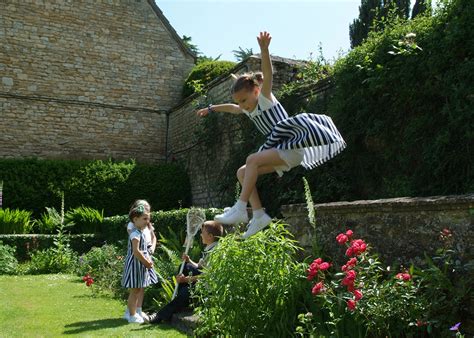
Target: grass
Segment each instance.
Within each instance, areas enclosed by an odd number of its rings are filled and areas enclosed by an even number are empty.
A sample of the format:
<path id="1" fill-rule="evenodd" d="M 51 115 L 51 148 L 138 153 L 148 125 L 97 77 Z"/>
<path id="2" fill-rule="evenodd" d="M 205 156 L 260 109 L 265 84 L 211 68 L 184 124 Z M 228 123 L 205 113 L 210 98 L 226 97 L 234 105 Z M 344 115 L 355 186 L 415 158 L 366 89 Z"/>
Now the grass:
<path id="1" fill-rule="evenodd" d="M 122 317 L 126 306 L 123 302 L 103 296 L 92 296 L 92 292 L 85 285 L 79 277 L 59 274 L 52 275 L 22 276 L 0 276 L 0 337 L 27 337 L 92 336 L 137 337 L 187 337 L 170 326 L 162 325 L 150 325 L 128 324 Z"/>

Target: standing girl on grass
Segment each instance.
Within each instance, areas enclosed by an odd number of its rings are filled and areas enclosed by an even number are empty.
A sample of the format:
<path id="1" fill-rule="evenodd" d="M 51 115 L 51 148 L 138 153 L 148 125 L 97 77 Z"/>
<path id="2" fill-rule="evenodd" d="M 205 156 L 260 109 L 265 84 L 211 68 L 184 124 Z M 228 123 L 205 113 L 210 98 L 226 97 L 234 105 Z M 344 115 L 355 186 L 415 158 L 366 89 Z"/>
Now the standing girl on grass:
<path id="1" fill-rule="evenodd" d="M 153 224 L 150 221 L 147 226 L 142 230 L 145 240 L 150 259 L 153 255 L 156 248 L 157 242 L 156 236 L 154 232 Z M 142 308 L 144 296 L 144 288 L 141 288 L 138 295 L 136 312 L 145 320 L 147 319 L 147 315 L 142 311 Z M 149 213 L 151 212 L 151 207 L 147 200 L 141 199 L 137 199 L 132 205 L 130 209 L 136 208 L 140 205 L 143 205 L 146 211 Z M 134 224 L 130 221 L 127 225 L 127 229 L 128 237 L 133 232 L 135 228 Z M 128 320 L 130 316 L 128 306 L 127 307 L 123 318 Z"/>
<path id="2" fill-rule="evenodd" d="M 242 188 L 239 200 L 230 208 L 226 208 L 224 213 L 216 216 L 215 220 L 223 224 L 248 223 L 247 205 L 249 201 L 253 210 L 253 216 L 243 237 L 247 238 L 264 228 L 271 222 L 271 218 L 264 212 L 256 187 L 256 182 L 259 175 L 275 172 L 281 177 L 284 171 L 288 171 L 294 167 L 301 165 L 307 169 L 312 169 L 337 155 L 345 148 L 346 144 L 329 116 L 303 113 L 290 117 L 272 93 L 272 66 L 269 51 L 271 37 L 268 32 L 261 32 L 257 38 L 261 52 L 261 61 L 262 73 L 244 74 L 237 78 L 231 90 L 232 97 L 237 104 L 227 104 L 211 105 L 196 112 L 200 116 L 204 116 L 214 111 L 238 114 L 245 113 L 252 121 L 260 132 L 267 136 L 265 143 L 260 147 L 259 151 L 248 156 L 244 165 L 238 169 L 237 176 Z"/>
<path id="3" fill-rule="evenodd" d="M 150 285 L 158 282 L 157 276 L 153 268 L 153 263 L 151 257 L 148 252 L 146 241 L 143 231 L 148 225 L 150 221 L 150 210 L 146 208 L 144 204 L 133 205 L 129 213 L 129 217 L 134 226 L 134 228 L 129 235 L 128 248 L 122 280 L 122 286 L 129 289 L 129 295 L 127 304 L 129 315 L 127 319 L 129 323 L 144 323 L 144 318 L 137 313 L 137 305 L 140 294 L 144 292 L 144 288 Z"/>

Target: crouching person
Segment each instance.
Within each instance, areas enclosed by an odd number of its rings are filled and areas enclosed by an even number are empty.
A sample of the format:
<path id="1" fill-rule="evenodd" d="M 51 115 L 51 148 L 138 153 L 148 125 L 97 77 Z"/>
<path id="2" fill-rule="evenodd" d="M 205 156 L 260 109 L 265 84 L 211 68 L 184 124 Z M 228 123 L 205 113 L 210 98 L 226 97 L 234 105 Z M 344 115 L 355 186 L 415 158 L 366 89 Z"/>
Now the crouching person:
<path id="1" fill-rule="evenodd" d="M 163 321 L 170 321 L 173 314 L 190 305 L 190 286 L 194 285 L 198 280 L 203 271 L 201 269 L 207 265 L 210 252 L 214 249 L 217 244 L 219 239 L 223 234 L 223 228 L 221 224 L 215 221 L 207 221 L 203 223 L 201 230 L 201 237 L 202 243 L 206 245 L 202 254 L 202 257 L 198 263 L 192 261 L 188 255 L 183 255 L 183 259 L 186 263 L 182 274 L 176 276 L 176 279 L 179 285 L 176 297 L 157 312 L 149 315 L 149 323 L 157 324 Z"/>

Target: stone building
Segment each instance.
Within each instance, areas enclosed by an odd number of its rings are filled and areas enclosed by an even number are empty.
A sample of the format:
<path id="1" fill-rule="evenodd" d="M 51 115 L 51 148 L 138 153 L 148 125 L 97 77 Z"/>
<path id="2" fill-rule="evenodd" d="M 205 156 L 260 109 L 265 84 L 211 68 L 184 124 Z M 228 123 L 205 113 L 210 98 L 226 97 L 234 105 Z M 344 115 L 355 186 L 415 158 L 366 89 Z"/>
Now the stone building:
<path id="1" fill-rule="evenodd" d="M 181 100 L 182 85 L 195 62 L 195 57 L 187 48 L 153 0 L 93 0 L 76 1 L 54 0 L 4 0 L 1 5 L 0 24 L 0 158 L 22 158 L 27 157 L 73 159 L 134 159 L 157 164 L 166 158 L 166 135 L 169 110 Z"/>

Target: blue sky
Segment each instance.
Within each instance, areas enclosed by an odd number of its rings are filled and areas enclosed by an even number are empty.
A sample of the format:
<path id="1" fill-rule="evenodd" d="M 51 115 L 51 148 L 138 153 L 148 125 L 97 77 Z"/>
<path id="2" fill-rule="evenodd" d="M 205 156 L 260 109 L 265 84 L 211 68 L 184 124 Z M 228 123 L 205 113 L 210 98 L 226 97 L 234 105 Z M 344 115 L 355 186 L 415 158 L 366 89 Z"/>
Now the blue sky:
<path id="1" fill-rule="evenodd" d="M 350 49 L 349 25 L 358 15 L 359 0 L 239 0 L 156 0 L 157 4 L 179 35 L 191 36 L 193 42 L 205 56 L 216 57 L 222 53 L 221 60 L 235 60 L 232 50 L 252 48 L 254 53 L 258 53 L 259 49 L 256 37 L 260 31 L 265 30 L 271 33 L 272 37 L 270 48 L 271 54 L 284 57 L 308 60 L 313 52 L 313 57 L 317 56 L 319 43 L 321 43 L 324 57 L 328 59 L 334 58 L 341 52 L 346 52 Z"/>

